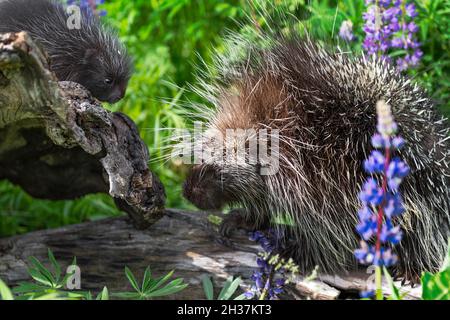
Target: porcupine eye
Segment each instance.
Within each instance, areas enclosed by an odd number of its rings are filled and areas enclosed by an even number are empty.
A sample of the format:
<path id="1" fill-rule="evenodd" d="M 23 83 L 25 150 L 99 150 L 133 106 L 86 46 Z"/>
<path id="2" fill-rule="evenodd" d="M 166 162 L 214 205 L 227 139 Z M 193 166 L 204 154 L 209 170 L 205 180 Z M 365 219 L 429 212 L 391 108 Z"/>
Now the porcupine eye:
<path id="1" fill-rule="evenodd" d="M 112 80 L 109 78 L 105 78 L 104 80 L 105 84 L 110 85 L 112 84 Z"/>

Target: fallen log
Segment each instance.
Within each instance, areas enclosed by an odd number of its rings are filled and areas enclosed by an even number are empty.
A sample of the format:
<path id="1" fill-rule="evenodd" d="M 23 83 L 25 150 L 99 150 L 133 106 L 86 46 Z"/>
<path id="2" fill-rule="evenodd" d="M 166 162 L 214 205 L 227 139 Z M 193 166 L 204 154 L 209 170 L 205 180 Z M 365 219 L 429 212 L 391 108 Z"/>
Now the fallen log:
<path id="1" fill-rule="evenodd" d="M 81 289 L 99 292 L 105 285 L 113 292 L 132 289 L 124 276 L 124 267 L 127 266 L 141 278 L 146 267 L 150 266 L 153 274 L 160 277 L 171 270 L 175 270 L 175 277 L 182 277 L 189 284 L 188 288 L 174 296 L 166 297 L 172 299 L 205 299 L 200 279 L 205 275 L 211 276 L 219 289 L 228 276 L 241 276 L 244 281 L 243 290 L 251 283 L 249 279 L 256 267 L 256 256 L 258 249 L 254 242 L 249 241 L 247 235 L 242 231 L 231 238 L 231 246 L 225 246 L 217 232 L 217 227 L 209 221 L 207 212 L 188 212 L 168 209 L 163 218 L 146 230 L 137 230 L 126 217 L 112 218 L 56 229 L 39 231 L 20 236 L 0 240 L 0 278 L 12 285 L 30 279 L 27 273 L 27 259 L 31 256 L 35 256 L 42 261 L 47 261 L 47 248 L 51 249 L 59 261 L 66 266 L 70 264 L 74 255 L 81 270 Z M 358 291 L 364 290 L 369 276 L 362 273 L 327 276 L 318 272 L 318 278 L 311 280 L 299 276 L 283 298 L 290 299 L 325 299 L 354 298 L 358 297 Z M 414 299 L 420 297 L 420 288 L 404 288 L 410 294 L 405 298 Z M 386 283 L 384 289 L 386 295 L 391 291 Z"/>
<path id="2" fill-rule="evenodd" d="M 32 196 L 51 200 L 72 199 L 91 193 L 109 193 L 115 200 L 118 207 L 128 213 L 137 228 L 146 228 L 162 217 L 165 196 L 163 188 L 157 177 L 148 168 L 149 157 L 148 148 L 141 139 L 134 123 L 125 114 L 109 112 L 80 85 L 72 82 L 58 82 L 54 74 L 50 72 L 46 55 L 25 33 L 0 34 L 0 180 L 5 179 L 19 185 Z"/>

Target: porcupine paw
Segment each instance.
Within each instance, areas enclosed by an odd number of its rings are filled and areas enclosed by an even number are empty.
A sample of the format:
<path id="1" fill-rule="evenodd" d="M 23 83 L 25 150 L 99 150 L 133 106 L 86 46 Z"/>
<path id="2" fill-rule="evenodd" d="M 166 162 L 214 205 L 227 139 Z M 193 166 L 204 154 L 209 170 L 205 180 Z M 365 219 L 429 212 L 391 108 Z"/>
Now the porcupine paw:
<path id="1" fill-rule="evenodd" d="M 228 238 L 232 235 L 235 230 L 240 229 L 247 231 L 252 231 L 264 229 L 268 227 L 261 223 L 257 224 L 257 223 L 247 218 L 249 216 L 245 210 L 246 209 L 233 209 L 224 217 L 222 222 L 219 228 L 219 232 L 222 237 Z"/>

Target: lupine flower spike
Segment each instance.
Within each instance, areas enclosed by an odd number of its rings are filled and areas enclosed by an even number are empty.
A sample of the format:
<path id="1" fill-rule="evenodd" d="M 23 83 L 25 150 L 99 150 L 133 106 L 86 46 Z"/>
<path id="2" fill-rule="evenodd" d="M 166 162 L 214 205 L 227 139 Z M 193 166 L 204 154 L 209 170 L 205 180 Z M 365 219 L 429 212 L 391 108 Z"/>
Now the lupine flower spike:
<path id="1" fill-rule="evenodd" d="M 391 248 L 402 240 L 402 232 L 399 225 L 395 224 L 395 219 L 404 212 L 403 201 L 399 189 L 400 184 L 409 172 L 409 167 L 399 158 L 394 156 L 394 152 L 404 146 L 404 140 L 397 135 L 398 128 L 393 118 L 390 107 L 383 101 L 379 101 L 376 106 L 378 117 L 377 133 L 372 138 L 372 145 L 375 149 L 364 163 L 364 170 L 372 176 L 365 182 L 359 195 L 362 205 L 358 213 L 359 221 L 356 229 L 361 237 L 361 247 L 355 251 L 355 255 L 360 263 L 368 265 L 375 265 L 377 272 L 377 295 L 381 294 L 381 267 L 388 267 L 394 265 L 398 258 Z"/>
<path id="2" fill-rule="evenodd" d="M 245 294 L 246 299 L 270 300 L 275 300 L 279 299 L 279 295 L 284 292 L 284 286 L 288 284 L 294 275 L 298 273 L 298 266 L 295 265 L 291 258 L 287 261 L 279 256 L 276 252 L 279 252 L 281 248 L 276 231 L 271 230 L 266 234 L 259 231 L 250 234 L 250 240 L 257 242 L 262 247 L 263 251 L 259 253 L 257 260 L 258 269 L 253 274 L 251 278 L 254 283 L 249 290 Z"/>
<path id="3" fill-rule="evenodd" d="M 370 55 L 375 54 L 385 59 L 390 60 L 388 54 L 390 49 L 398 50 L 400 49 L 405 50 L 406 54 L 397 58 L 393 61 L 399 70 L 402 71 L 412 66 L 416 66 L 424 53 L 420 49 L 420 44 L 415 37 L 418 31 L 418 27 L 413 20 L 417 15 L 417 11 L 415 5 L 405 0 L 366 0 L 367 11 L 364 13 L 363 18 L 365 22 L 363 29 L 365 33 L 365 38 L 363 44 L 363 49 Z"/>
<path id="4" fill-rule="evenodd" d="M 342 24 L 339 31 L 339 36 L 343 39 L 350 42 L 351 41 L 355 40 L 355 37 L 353 33 L 353 24 L 351 20 L 345 20 Z"/>

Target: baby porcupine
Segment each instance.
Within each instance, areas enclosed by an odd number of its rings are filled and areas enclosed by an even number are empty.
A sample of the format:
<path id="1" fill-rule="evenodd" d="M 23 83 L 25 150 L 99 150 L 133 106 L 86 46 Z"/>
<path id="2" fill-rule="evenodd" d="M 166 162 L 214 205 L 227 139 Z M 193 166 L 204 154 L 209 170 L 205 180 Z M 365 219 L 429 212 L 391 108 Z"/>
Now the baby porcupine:
<path id="1" fill-rule="evenodd" d="M 217 150 L 193 168 L 184 185 L 184 196 L 201 209 L 219 209 L 226 205 L 243 208 L 232 211 L 225 219 L 221 229 L 225 234 L 238 225 L 251 229 L 261 229 L 270 225 L 285 232 L 285 245 L 289 247 L 289 252 L 304 272 L 309 272 L 317 265 L 321 271 L 330 273 L 358 268 L 353 249 L 358 248 L 358 237 L 355 230 L 359 206 L 358 194 L 365 177 L 362 164 L 371 150 L 371 136 L 375 133 L 377 119 L 375 107 L 378 100 L 385 100 L 391 107 L 401 135 L 408 142 L 399 154 L 412 169 L 402 187 L 406 212 L 399 220 L 405 237 L 395 249 L 400 258 L 394 270 L 396 276 L 415 281 L 423 270 L 436 271 L 444 259 L 450 224 L 450 169 L 449 124 L 437 114 L 432 102 L 420 88 L 385 62 L 374 57 L 358 57 L 342 53 L 330 53 L 310 40 L 294 36 L 270 35 L 265 38 L 265 45 L 261 46 L 236 36 L 235 47 L 241 48 L 242 62 L 233 64 L 227 61 L 229 54 L 218 59 L 218 76 L 214 76 L 211 83 L 204 79 L 204 88 L 198 88 L 215 107 L 212 115 L 207 115 L 207 128 L 202 137 L 194 142 L 195 149 Z M 279 130 L 279 171 L 274 174 L 261 175 L 261 163 L 252 164 L 247 161 L 235 161 L 237 157 L 234 153 L 242 147 L 248 151 L 250 139 L 227 139 L 226 129 L 253 129 Z M 280 217 L 291 222 L 292 226 L 272 223 Z M 230 152 L 232 157 L 223 156 Z"/>
<path id="2" fill-rule="evenodd" d="M 79 28 L 69 28 L 68 23 L 69 16 L 64 6 L 57 0 L 0 0 L 0 33 L 25 31 L 29 33 L 34 40 L 38 41 L 49 55 L 51 69 L 60 81 L 71 81 L 79 83 L 85 87 L 99 100 L 114 103 L 121 99 L 125 94 L 131 72 L 132 64 L 125 48 L 121 43 L 114 31 L 104 27 L 93 13 L 85 9 L 81 9 L 81 14 Z"/>

